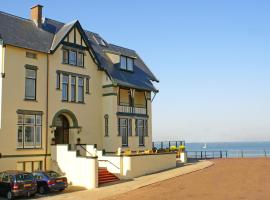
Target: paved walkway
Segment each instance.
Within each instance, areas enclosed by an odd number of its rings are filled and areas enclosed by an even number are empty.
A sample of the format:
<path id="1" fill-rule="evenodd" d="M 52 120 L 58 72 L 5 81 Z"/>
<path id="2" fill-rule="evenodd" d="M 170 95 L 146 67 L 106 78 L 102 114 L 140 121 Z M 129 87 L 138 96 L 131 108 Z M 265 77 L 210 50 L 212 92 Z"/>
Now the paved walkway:
<path id="1" fill-rule="evenodd" d="M 93 190 L 86 190 L 77 192 L 67 193 L 60 194 L 52 196 L 40 198 L 38 199 L 45 199 L 47 200 L 52 199 L 56 200 L 65 199 L 74 199 L 78 200 L 83 199 L 83 200 L 88 199 L 94 200 L 97 199 L 101 199 L 124 193 L 133 190 L 152 184 L 172 178 L 186 174 L 203 169 L 209 167 L 213 165 L 213 163 L 209 161 L 202 161 L 197 163 L 188 165 L 181 167 L 153 174 L 133 179 L 133 180 L 116 184 L 104 186 Z"/>

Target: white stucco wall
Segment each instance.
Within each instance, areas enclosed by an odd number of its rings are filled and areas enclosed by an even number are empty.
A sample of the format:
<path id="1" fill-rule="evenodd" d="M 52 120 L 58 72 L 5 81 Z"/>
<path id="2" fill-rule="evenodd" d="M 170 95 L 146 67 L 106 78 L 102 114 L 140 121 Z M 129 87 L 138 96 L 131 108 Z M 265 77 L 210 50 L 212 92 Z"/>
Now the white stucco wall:
<path id="1" fill-rule="evenodd" d="M 86 189 L 90 189 L 97 188 L 98 186 L 98 165 L 97 158 L 95 157 L 77 157 L 76 155 L 76 151 L 68 151 L 68 145 L 56 145 L 51 147 L 52 155 L 52 164 L 54 160 L 55 161 L 57 162 L 59 168 L 65 175 L 72 184 L 73 185 L 85 187 Z M 52 166 L 53 169 L 56 166 Z"/>
<path id="2" fill-rule="evenodd" d="M 130 179 L 141 176 L 161 171 L 168 169 L 175 168 L 176 166 L 176 154 L 172 153 L 167 153 L 165 154 L 140 155 L 122 156 L 100 156 L 100 154 L 98 158 L 99 162 L 99 167 L 107 167 L 108 171 L 115 174 L 117 176 L 121 179 Z"/>

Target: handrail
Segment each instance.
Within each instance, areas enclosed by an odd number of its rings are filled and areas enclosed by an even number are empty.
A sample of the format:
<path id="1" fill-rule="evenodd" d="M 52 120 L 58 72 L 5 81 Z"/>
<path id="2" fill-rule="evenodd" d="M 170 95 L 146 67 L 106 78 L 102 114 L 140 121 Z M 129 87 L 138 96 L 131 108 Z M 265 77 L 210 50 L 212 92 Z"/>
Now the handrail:
<path id="1" fill-rule="evenodd" d="M 108 162 L 115 167 L 120 170 L 120 167 L 116 166 L 115 164 L 108 160 L 97 160 L 103 162 Z"/>
<path id="2" fill-rule="evenodd" d="M 83 144 L 78 144 L 75 146 L 79 146 L 93 157 L 94 157 L 93 154 L 88 151 L 86 151 L 88 150 L 81 145 Z"/>

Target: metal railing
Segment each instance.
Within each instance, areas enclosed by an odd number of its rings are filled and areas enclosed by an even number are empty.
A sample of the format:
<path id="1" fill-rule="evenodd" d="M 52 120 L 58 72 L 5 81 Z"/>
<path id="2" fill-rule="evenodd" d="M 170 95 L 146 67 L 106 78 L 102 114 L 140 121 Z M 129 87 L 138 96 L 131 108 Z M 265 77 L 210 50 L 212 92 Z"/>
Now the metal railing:
<path id="1" fill-rule="evenodd" d="M 157 142 L 152 142 L 152 147 L 156 149 L 168 149 L 172 146 L 177 146 L 175 147 L 179 148 L 179 146 L 185 145 L 185 141 L 155 141 Z"/>
<path id="2" fill-rule="evenodd" d="M 129 106 L 119 105 L 118 108 L 118 112 L 122 113 L 137 114 L 142 114 L 146 115 L 147 113 L 147 109 L 142 107 L 135 107 Z"/>
<path id="3" fill-rule="evenodd" d="M 189 159 L 205 159 L 224 158 L 246 158 L 265 157 L 270 157 L 270 150 L 223 150 L 217 151 L 219 150 L 213 151 L 209 150 L 207 151 L 186 151 L 188 160 Z"/>

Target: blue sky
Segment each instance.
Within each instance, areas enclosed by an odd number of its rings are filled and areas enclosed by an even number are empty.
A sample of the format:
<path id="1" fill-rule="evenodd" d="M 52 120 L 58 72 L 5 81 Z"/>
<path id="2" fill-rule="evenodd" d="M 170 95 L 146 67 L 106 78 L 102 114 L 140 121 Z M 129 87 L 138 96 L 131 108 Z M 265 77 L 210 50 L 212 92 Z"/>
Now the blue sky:
<path id="1" fill-rule="evenodd" d="M 203 0 L 191 0 L 187 1 L 177 0 L 169 0 L 163 1 L 147 0 L 127 1 L 122 0 L 108 1 L 102 0 L 90 1 L 56 1 L 11 0 L 2 2 L 0 10 L 28 18 L 30 7 L 38 3 L 44 5 L 44 16 L 66 22 L 78 19 L 85 29 L 97 32 L 109 42 L 135 49 L 160 80 L 157 86 L 160 90 L 153 103 L 153 134 L 155 140 L 185 140 L 194 142 L 225 141 L 270 141 L 270 24 L 270 1 L 228 0 Z"/>

